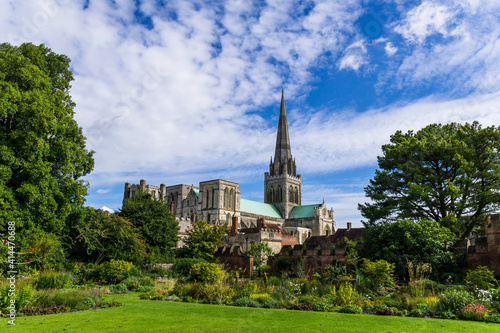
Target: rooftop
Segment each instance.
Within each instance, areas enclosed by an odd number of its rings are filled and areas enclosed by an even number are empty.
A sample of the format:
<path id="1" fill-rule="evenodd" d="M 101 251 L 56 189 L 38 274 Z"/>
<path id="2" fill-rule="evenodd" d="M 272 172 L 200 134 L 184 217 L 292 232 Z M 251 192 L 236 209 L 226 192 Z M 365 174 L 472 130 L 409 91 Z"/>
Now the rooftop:
<path id="1" fill-rule="evenodd" d="M 282 218 L 281 214 L 276 208 L 276 207 L 270 204 L 253 201 L 245 199 L 240 199 L 240 211 L 243 212 L 264 216 L 276 218 Z"/>
<path id="2" fill-rule="evenodd" d="M 309 205 L 295 206 L 292 210 L 288 218 L 288 219 L 303 218 L 307 218 L 314 217 L 314 208 L 321 206 L 321 204 L 311 204 L 313 205 Z"/>

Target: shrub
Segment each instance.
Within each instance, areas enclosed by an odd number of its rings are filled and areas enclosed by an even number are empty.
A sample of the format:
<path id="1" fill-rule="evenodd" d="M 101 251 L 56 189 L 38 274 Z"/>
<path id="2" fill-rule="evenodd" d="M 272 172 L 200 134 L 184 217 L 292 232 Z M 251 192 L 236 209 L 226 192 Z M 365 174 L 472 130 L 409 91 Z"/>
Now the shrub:
<path id="1" fill-rule="evenodd" d="M 140 286 L 134 291 L 139 292 L 149 292 L 155 290 L 155 287 L 153 286 Z"/>
<path id="2" fill-rule="evenodd" d="M 369 314 L 376 313 L 376 311 L 382 309 L 382 305 L 384 309 L 386 307 L 381 299 L 376 299 L 378 300 L 364 300 L 361 302 L 364 312 Z"/>
<path id="3" fill-rule="evenodd" d="M 284 287 L 279 287 L 274 290 L 272 294 L 273 298 L 279 301 L 284 306 L 289 306 L 295 299 L 295 295 L 286 288 Z"/>
<path id="4" fill-rule="evenodd" d="M 98 269 L 100 277 L 101 278 L 109 283 L 114 283 L 119 282 L 126 278 L 132 271 L 135 267 L 133 263 L 121 260 L 116 260 L 112 259 L 112 260 L 99 265 Z"/>
<path id="5" fill-rule="evenodd" d="M 135 291 L 139 291 L 138 289 L 141 287 L 147 286 L 152 288 L 155 284 L 151 277 L 148 276 L 144 277 L 130 276 L 121 283 L 126 285 L 128 290 Z"/>
<path id="6" fill-rule="evenodd" d="M 440 294 L 439 295 L 440 306 L 442 311 L 450 311 L 455 314 L 459 314 L 462 309 L 473 301 L 473 297 L 465 290 L 449 290 L 445 292 Z"/>
<path id="7" fill-rule="evenodd" d="M 124 284 L 116 284 L 118 285 L 114 285 L 110 286 L 110 291 L 113 293 L 126 293 L 128 290 L 127 286 Z"/>
<path id="8" fill-rule="evenodd" d="M 280 306 L 280 302 L 278 300 L 272 299 L 267 299 L 269 300 L 265 300 L 262 305 L 263 308 L 279 308 Z"/>
<path id="9" fill-rule="evenodd" d="M 109 304 L 104 301 L 98 289 L 86 288 L 82 288 L 78 289 L 50 290 L 39 291 L 36 299 L 33 303 L 34 307 L 45 309 L 50 308 L 54 306 L 58 307 L 63 306 L 70 310 L 82 310 L 97 306 L 102 307 L 109 306 Z"/>
<path id="10" fill-rule="evenodd" d="M 308 294 L 304 295 L 300 295 L 297 300 L 298 305 L 299 304 L 302 304 L 313 305 L 319 301 L 320 301 L 320 298 L 314 295 Z"/>
<path id="11" fill-rule="evenodd" d="M 234 306 L 247 307 L 258 307 L 260 306 L 258 302 L 248 297 L 242 297 L 240 298 L 235 300 L 234 302 Z"/>
<path id="12" fill-rule="evenodd" d="M 332 286 L 331 289 L 331 296 L 333 304 L 340 306 L 346 305 L 350 305 L 358 303 L 358 296 L 355 289 L 353 285 L 349 283 L 344 283 L 338 287 Z"/>
<path id="13" fill-rule="evenodd" d="M 342 313 L 355 314 L 361 314 L 363 313 L 363 309 L 359 306 L 351 304 L 352 305 L 345 305 L 340 308 L 338 312 Z"/>
<path id="14" fill-rule="evenodd" d="M 383 315 L 396 316 L 400 314 L 396 308 L 392 307 L 385 307 L 385 308 L 378 310 L 377 310 L 376 314 L 379 315 Z"/>
<path id="15" fill-rule="evenodd" d="M 274 264 L 274 268 L 276 273 L 282 276 L 285 275 L 289 277 L 296 278 L 300 278 L 303 274 L 303 268 L 302 259 L 299 257 L 278 257 Z"/>
<path id="16" fill-rule="evenodd" d="M 325 267 L 321 273 L 321 278 L 323 283 L 327 284 L 331 284 L 338 283 L 338 280 L 343 277 L 348 276 L 346 267 L 343 265 L 339 263 L 335 263 L 335 265 L 333 265 Z"/>
<path id="17" fill-rule="evenodd" d="M 252 294 L 257 293 L 259 286 L 253 281 L 249 281 L 249 282 L 239 285 L 235 290 L 237 295 L 241 297 L 248 297 Z"/>
<path id="18" fill-rule="evenodd" d="M 61 289 L 68 288 L 71 286 L 73 279 L 73 274 L 66 272 L 46 271 L 41 273 L 38 277 L 36 282 L 36 286 L 38 290 L 43 289 Z"/>
<path id="19" fill-rule="evenodd" d="M 269 294 L 265 293 L 263 294 L 254 294 L 250 295 L 250 298 L 260 303 L 264 303 L 267 300 L 273 299 L 272 298 Z"/>
<path id="20" fill-rule="evenodd" d="M 156 287 L 170 291 L 172 291 L 176 285 L 177 282 L 176 279 L 167 277 L 160 277 L 162 278 L 158 278 L 154 281 Z"/>
<path id="21" fill-rule="evenodd" d="M 480 304 L 468 304 L 468 305 L 464 307 L 461 311 L 461 317 L 465 319 L 472 320 L 476 320 L 480 321 L 484 319 L 488 315 L 489 311 L 486 309 L 484 305 Z"/>
<path id="22" fill-rule="evenodd" d="M 167 268 L 157 265 L 153 265 L 148 267 L 146 273 L 154 279 L 155 278 L 167 276 L 172 276 L 172 270 L 170 270 Z"/>
<path id="23" fill-rule="evenodd" d="M 142 299 L 155 300 L 162 300 L 166 299 L 169 295 L 169 292 L 165 290 L 157 288 L 157 289 L 154 290 L 144 294 L 141 294 L 139 297 Z"/>
<path id="24" fill-rule="evenodd" d="M 201 263 L 205 263 L 208 261 L 201 259 L 196 259 L 185 258 L 177 260 L 173 265 L 172 268 L 172 272 L 174 276 L 180 277 L 184 277 L 188 278 L 190 275 L 191 268 L 194 264 Z"/>
<path id="25" fill-rule="evenodd" d="M 195 283 L 191 291 L 191 296 L 209 303 L 214 303 L 219 304 L 227 302 L 234 297 L 234 292 L 232 288 L 228 285 L 220 283 L 212 284 L 205 284 Z"/>
<path id="26" fill-rule="evenodd" d="M 269 278 L 268 283 L 269 284 L 275 286 L 277 286 L 281 285 L 281 279 L 277 277 L 273 276 Z"/>
<path id="27" fill-rule="evenodd" d="M 431 311 L 427 305 L 423 303 L 418 303 L 420 304 L 417 304 L 416 308 L 409 313 L 410 316 L 417 317 L 423 317 L 431 315 Z"/>
<path id="28" fill-rule="evenodd" d="M 489 316 L 488 316 L 484 318 L 484 321 L 488 323 L 500 323 L 500 314 L 494 314 Z"/>
<path id="29" fill-rule="evenodd" d="M 222 276 L 222 272 L 216 263 L 198 263 L 191 266 L 190 274 L 193 279 L 197 281 L 208 282 L 214 282 L 218 280 Z"/>
<path id="30" fill-rule="evenodd" d="M 493 286 L 496 281 L 494 277 L 494 273 L 484 266 L 479 266 L 474 270 L 469 270 L 465 278 L 467 283 L 480 289 L 487 289 Z"/>
<path id="31" fill-rule="evenodd" d="M 313 304 L 313 311 L 328 312 L 332 310 L 332 304 L 331 304 L 327 302 L 317 302 Z"/>
<path id="32" fill-rule="evenodd" d="M 17 279 L 15 282 L 15 303 L 16 311 L 18 311 L 29 306 L 35 297 L 36 291 L 34 287 L 30 281 L 25 279 Z M 10 313 L 10 309 L 7 308 L 12 304 L 10 303 L 11 299 L 8 293 L 11 293 L 11 283 L 7 280 L 0 285 L 0 313 Z"/>
<path id="33" fill-rule="evenodd" d="M 394 287 L 393 275 L 395 269 L 395 265 L 388 262 L 384 260 L 378 260 L 373 262 L 365 258 L 361 270 L 368 286 L 369 287 L 375 290 L 384 287 Z"/>

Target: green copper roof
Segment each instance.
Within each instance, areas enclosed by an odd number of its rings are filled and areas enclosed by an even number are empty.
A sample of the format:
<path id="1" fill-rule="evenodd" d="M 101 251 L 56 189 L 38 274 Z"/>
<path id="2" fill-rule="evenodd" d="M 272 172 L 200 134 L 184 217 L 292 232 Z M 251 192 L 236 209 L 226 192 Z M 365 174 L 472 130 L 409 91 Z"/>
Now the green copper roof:
<path id="1" fill-rule="evenodd" d="M 240 211 L 243 212 L 264 216 L 276 218 L 282 218 L 280 212 L 273 205 L 244 199 L 240 199 Z"/>
<path id="2" fill-rule="evenodd" d="M 293 208 L 289 216 L 289 219 L 302 218 L 309 218 L 314 216 L 314 208 L 319 206 L 322 204 L 312 204 L 314 205 L 309 205 L 297 206 Z"/>
<path id="3" fill-rule="evenodd" d="M 199 189 L 193 188 L 192 188 L 196 195 L 197 196 L 199 196 Z"/>

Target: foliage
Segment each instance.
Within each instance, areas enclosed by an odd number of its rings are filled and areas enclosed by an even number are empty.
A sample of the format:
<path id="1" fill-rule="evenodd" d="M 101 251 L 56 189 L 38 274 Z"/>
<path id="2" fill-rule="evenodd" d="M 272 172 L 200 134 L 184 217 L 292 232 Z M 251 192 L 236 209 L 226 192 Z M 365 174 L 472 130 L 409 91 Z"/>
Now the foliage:
<path id="1" fill-rule="evenodd" d="M 280 307 L 280 302 L 278 300 L 272 299 L 268 299 L 270 300 L 265 300 L 262 305 L 263 308 L 268 308 L 275 309 Z"/>
<path id="2" fill-rule="evenodd" d="M 341 313 L 354 314 L 361 314 L 363 313 L 363 309 L 360 306 L 352 304 L 353 305 L 345 305 L 341 307 L 341 308 L 337 311 Z"/>
<path id="3" fill-rule="evenodd" d="M 147 286 L 152 286 L 156 285 L 152 278 L 148 276 L 142 277 L 132 276 L 130 276 L 124 280 L 120 283 L 126 285 L 127 289 L 131 291 L 137 291 L 140 287 Z"/>
<path id="4" fill-rule="evenodd" d="M 272 297 L 267 293 L 264 293 L 260 294 L 254 294 L 250 295 L 250 298 L 260 303 L 263 303 L 268 300 L 272 299 Z"/>
<path id="5" fill-rule="evenodd" d="M 312 309 L 313 311 L 328 312 L 332 311 L 332 304 L 328 302 L 321 301 L 313 304 L 313 308 Z"/>
<path id="6" fill-rule="evenodd" d="M 292 304 L 289 309 L 292 310 L 306 311 L 310 311 L 312 310 L 312 306 L 307 304 Z"/>
<path id="7" fill-rule="evenodd" d="M 20 259 L 24 260 L 24 264 L 29 264 L 29 267 L 35 270 L 41 270 L 41 271 L 53 269 L 62 269 L 62 266 L 65 261 L 65 254 L 62 242 L 59 237 L 52 233 L 47 232 L 37 228 L 33 228 L 25 233 L 23 244 L 24 251 L 20 253 Z"/>
<path id="8" fill-rule="evenodd" d="M 156 300 L 165 300 L 169 295 L 170 294 L 169 291 L 159 288 L 152 291 L 146 293 L 139 296 L 141 299 Z"/>
<path id="9" fill-rule="evenodd" d="M 15 294 L 14 298 L 16 311 L 18 311 L 29 306 L 35 298 L 36 291 L 30 280 L 23 279 L 19 279 L 15 281 Z M 11 299 L 12 293 L 11 284 L 9 281 L 5 281 L 0 284 L 0 312 L 5 314 L 11 312 L 8 308 L 11 304 Z"/>
<path id="10" fill-rule="evenodd" d="M 196 281 L 209 282 L 214 282 L 221 278 L 222 272 L 217 264 L 213 263 L 197 263 L 192 266 L 190 272 L 190 277 Z"/>
<path id="11" fill-rule="evenodd" d="M 226 226 L 224 225 L 210 224 L 201 220 L 192 222 L 192 227 L 187 232 L 187 237 L 184 239 L 185 247 L 181 249 L 181 255 L 184 257 L 202 259 L 209 261 L 214 261 L 214 253 L 216 248 L 222 245 L 220 240 L 226 233 Z"/>
<path id="12" fill-rule="evenodd" d="M 452 123 L 444 125 L 432 124 L 415 133 L 410 131 L 404 135 L 400 130 L 391 136 L 391 143 L 382 146 L 383 156 L 378 157 L 379 169 L 365 190 L 366 196 L 371 198 L 373 203 L 360 204 L 359 208 L 363 216 L 367 218 L 366 226 L 372 226 L 401 219 L 431 219 L 452 230 L 459 238 L 466 237 L 475 226 L 482 225 L 484 215 L 498 207 L 500 182 L 500 160 L 497 155 L 500 148 L 500 131 L 496 126 L 482 128 L 478 122 L 464 124 Z"/>
<path id="13" fill-rule="evenodd" d="M 93 153 L 85 148 L 85 138 L 73 117 L 75 104 L 71 99 L 69 91 L 73 75 L 70 70 L 70 60 L 67 56 L 56 54 L 42 44 L 38 46 L 28 43 L 17 47 L 5 43 L 0 45 L 0 202 L 0 232 L 6 231 L 8 221 L 14 221 L 16 226 L 16 241 L 38 230 L 53 235 L 60 235 L 65 227 L 65 220 L 74 211 L 83 205 L 88 185 L 82 178 L 92 170 L 94 162 L 92 157 Z M 41 263 L 50 256 L 41 246 L 30 251 L 40 250 L 42 257 Z M 21 241 L 21 253 L 30 246 L 36 245 Z M 47 236 L 51 241 L 56 238 Z"/>
<path id="14" fill-rule="evenodd" d="M 191 268 L 194 264 L 207 262 L 203 259 L 183 258 L 182 258 L 175 261 L 172 267 L 172 271 L 174 275 L 174 276 L 181 277 L 189 277 L 190 275 Z"/>
<path id="15" fill-rule="evenodd" d="M 467 291 L 463 290 L 458 290 L 452 289 L 438 295 L 440 303 L 441 309 L 443 311 L 450 311 L 455 314 L 459 314 L 462 309 L 467 305 L 473 302 L 473 297 Z"/>
<path id="16" fill-rule="evenodd" d="M 426 263 L 419 263 L 415 264 L 410 261 L 407 262 L 409 277 L 409 284 L 412 296 L 416 297 L 420 297 L 424 296 L 425 282 L 425 275 L 431 272 L 432 268 L 430 264 Z"/>
<path id="17" fill-rule="evenodd" d="M 115 260 L 113 259 L 109 261 L 102 264 L 98 266 L 98 270 L 101 278 L 110 283 L 118 282 L 122 280 L 128 276 L 134 268 L 133 263 L 121 260 Z"/>
<path id="18" fill-rule="evenodd" d="M 81 259 L 94 261 L 96 265 L 102 261 L 111 259 L 132 261 L 137 263 L 146 257 L 146 246 L 143 239 L 138 230 L 131 222 L 117 214 L 110 214 L 101 210 L 97 210 L 90 207 L 85 207 L 83 216 L 74 228 L 76 232 L 74 236 L 76 242 L 75 246 L 81 249 L 85 249 L 85 257 Z"/>
<path id="19" fill-rule="evenodd" d="M 272 294 L 273 298 L 277 300 L 284 306 L 290 306 L 295 299 L 295 295 L 288 289 L 285 287 L 279 287 L 274 290 Z"/>
<path id="20" fill-rule="evenodd" d="M 366 251 L 365 256 L 371 260 L 377 260 L 382 259 L 395 264 L 395 272 L 402 276 L 407 276 L 407 262 L 420 263 L 422 262 L 431 264 L 433 274 L 439 276 L 439 272 L 446 269 L 456 269 L 456 263 L 452 251 L 449 247 L 455 240 L 453 233 L 448 229 L 441 226 L 436 222 L 426 220 L 418 222 L 403 220 L 394 223 L 368 228 L 365 232 L 365 247 Z"/>
<path id="21" fill-rule="evenodd" d="M 36 300 L 33 302 L 33 306 L 39 308 L 50 308 L 54 306 L 58 307 L 63 306 L 69 310 L 81 310 L 88 309 L 92 307 L 105 307 L 109 306 L 102 296 L 98 289 L 86 288 L 81 288 L 77 289 L 59 289 L 38 291 Z"/>
<path id="22" fill-rule="evenodd" d="M 256 244 L 252 244 L 249 250 L 246 251 L 246 254 L 253 257 L 253 262 L 257 269 L 258 270 L 265 262 L 269 256 L 273 254 L 272 250 L 267 243 L 260 243 Z"/>
<path id="23" fill-rule="evenodd" d="M 50 314 L 65 313 L 70 312 L 63 306 L 53 306 L 49 308 L 41 308 L 31 307 L 25 308 L 19 311 L 21 313 L 26 316 L 46 315 Z"/>
<path id="24" fill-rule="evenodd" d="M 384 287 L 394 287 L 393 277 L 395 265 L 388 262 L 384 260 L 378 260 L 373 262 L 368 259 L 364 259 L 362 267 L 362 272 L 368 286 L 370 288 L 377 290 Z"/>
<path id="25" fill-rule="evenodd" d="M 173 290 L 176 285 L 177 281 L 177 280 L 172 278 L 166 277 L 160 277 L 162 278 L 158 278 L 153 282 L 155 282 L 155 286 L 164 290 L 171 291 Z"/>
<path id="26" fill-rule="evenodd" d="M 128 290 L 127 285 L 126 285 L 122 283 L 118 284 L 112 285 L 110 287 L 110 292 L 113 293 L 126 293 Z"/>
<path id="27" fill-rule="evenodd" d="M 281 276 L 286 276 L 292 278 L 298 278 L 304 276 L 302 258 L 300 257 L 278 257 L 274 264 L 274 269 L 277 274 Z"/>
<path id="28" fill-rule="evenodd" d="M 167 205 L 155 198 L 150 194 L 140 190 L 136 195 L 126 201 L 119 213 L 119 215 L 129 220 L 135 227 L 139 229 L 140 233 L 146 244 L 148 253 L 168 257 L 172 255 L 177 243 L 179 227 L 174 215 L 170 211 Z M 153 257 L 159 259 L 158 256 L 149 256 L 150 262 Z"/>
<path id="29" fill-rule="evenodd" d="M 336 283 L 342 278 L 348 276 L 346 267 L 340 263 L 337 262 L 333 264 L 326 266 L 322 271 L 320 275 L 321 275 L 321 279 L 323 283 L 328 284 L 332 284 Z"/>
<path id="30" fill-rule="evenodd" d="M 470 270 L 468 271 L 465 279 L 468 284 L 476 287 L 480 289 L 487 289 L 494 286 L 494 283 L 496 283 L 494 276 L 494 272 L 490 270 L 484 266 L 479 266 L 474 270 Z"/>
<path id="31" fill-rule="evenodd" d="M 236 299 L 233 304 L 234 306 L 247 307 L 256 307 L 256 308 L 260 307 L 260 306 L 259 302 L 248 297 L 242 297 L 237 299 Z"/>
<path id="32" fill-rule="evenodd" d="M 36 282 L 36 286 L 38 290 L 43 289 L 60 289 L 69 288 L 73 281 L 73 277 L 71 273 L 65 272 L 47 271 L 43 271 L 38 277 Z"/>
<path id="33" fill-rule="evenodd" d="M 489 314 L 489 310 L 482 304 L 468 304 L 468 305 L 464 307 L 461 311 L 461 317 L 465 319 L 482 321 Z"/>
<path id="34" fill-rule="evenodd" d="M 331 287 L 331 298 L 334 305 L 341 306 L 346 305 L 350 305 L 358 303 L 358 296 L 356 291 L 354 287 L 351 283 L 345 283 L 341 284 L 337 289 L 336 285 Z"/>

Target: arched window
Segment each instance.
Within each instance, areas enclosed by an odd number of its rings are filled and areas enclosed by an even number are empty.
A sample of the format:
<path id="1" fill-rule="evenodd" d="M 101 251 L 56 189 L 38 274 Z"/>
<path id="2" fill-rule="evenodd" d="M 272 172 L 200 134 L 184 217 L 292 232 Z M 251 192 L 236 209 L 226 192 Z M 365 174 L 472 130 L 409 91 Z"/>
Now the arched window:
<path id="1" fill-rule="evenodd" d="M 224 208 L 227 207 L 227 188 L 225 188 L 223 192 L 223 206 Z"/>
<path id="2" fill-rule="evenodd" d="M 229 193 L 228 202 L 228 208 L 230 209 L 232 208 L 233 200 L 232 201 L 233 197 L 233 190 L 231 189 Z"/>
<path id="3" fill-rule="evenodd" d="M 207 223 L 211 223 L 211 215 L 209 212 L 207 215 Z"/>
<path id="4" fill-rule="evenodd" d="M 227 214 L 226 217 L 226 224 L 229 224 L 230 218 L 230 214 Z"/>
<path id="5" fill-rule="evenodd" d="M 294 195 L 293 188 L 290 184 L 288 198 L 288 201 L 293 203 L 294 201 Z"/>
<path id="6" fill-rule="evenodd" d="M 299 198 L 298 189 L 299 188 L 295 187 L 295 203 L 298 204 L 299 204 Z"/>
<path id="7" fill-rule="evenodd" d="M 215 189 L 212 189 L 212 206 L 210 207 L 214 208 L 215 206 Z"/>
<path id="8" fill-rule="evenodd" d="M 209 194 L 209 189 L 206 189 L 206 208 L 210 207 L 209 206 L 209 196 L 210 192 Z"/>

